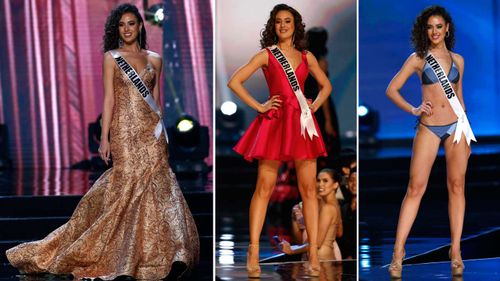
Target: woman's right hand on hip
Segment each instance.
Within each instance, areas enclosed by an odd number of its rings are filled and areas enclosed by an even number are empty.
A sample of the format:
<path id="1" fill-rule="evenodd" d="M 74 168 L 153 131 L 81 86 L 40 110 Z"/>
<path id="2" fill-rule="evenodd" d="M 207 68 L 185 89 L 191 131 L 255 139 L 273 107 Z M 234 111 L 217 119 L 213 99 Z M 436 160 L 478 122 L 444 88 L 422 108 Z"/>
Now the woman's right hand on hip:
<path id="1" fill-rule="evenodd" d="M 264 113 L 272 109 L 279 109 L 281 106 L 281 102 L 282 102 L 279 95 L 275 95 L 269 98 L 265 103 L 261 104 L 260 108 L 259 109 L 259 113 Z"/>

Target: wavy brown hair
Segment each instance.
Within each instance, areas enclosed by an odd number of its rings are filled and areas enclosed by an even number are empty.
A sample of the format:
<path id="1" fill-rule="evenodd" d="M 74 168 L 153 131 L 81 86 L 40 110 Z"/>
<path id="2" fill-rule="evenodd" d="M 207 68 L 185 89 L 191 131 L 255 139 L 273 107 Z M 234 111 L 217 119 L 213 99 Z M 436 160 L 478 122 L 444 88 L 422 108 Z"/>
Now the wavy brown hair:
<path id="1" fill-rule="evenodd" d="M 428 19 L 432 16 L 441 16 L 444 20 L 446 24 L 449 24 L 448 34 L 445 38 L 445 42 L 447 49 L 451 51 L 454 47 L 455 41 L 455 28 L 451 17 L 449 13 L 443 7 L 439 6 L 432 6 L 423 10 L 417 17 L 413 26 L 411 38 L 411 42 L 418 57 L 423 58 L 426 54 L 428 50 L 430 45 L 430 41 L 427 34 L 427 23 Z"/>
<path id="2" fill-rule="evenodd" d="M 286 11 L 290 12 L 293 16 L 294 20 L 294 35 L 293 44 L 297 50 L 302 51 L 306 49 L 305 32 L 305 25 L 302 21 L 302 17 L 298 11 L 291 7 L 285 4 L 279 4 L 274 7 L 270 13 L 270 16 L 264 28 L 261 33 L 261 38 L 260 42 L 261 48 L 265 48 L 274 45 L 278 42 L 278 38 L 275 30 L 275 26 L 276 16 L 279 11 Z"/>
<path id="3" fill-rule="evenodd" d="M 142 49 L 147 49 L 147 37 L 146 30 L 144 25 L 144 21 L 137 7 L 131 4 L 122 4 L 113 9 L 107 19 L 105 25 L 103 40 L 103 52 L 119 48 L 119 22 L 123 14 L 127 13 L 131 13 L 135 15 L 137 19 L 137 24 L 142 23 L 142 28 L 140 31 L 140 38 L 138 38 Z"/>

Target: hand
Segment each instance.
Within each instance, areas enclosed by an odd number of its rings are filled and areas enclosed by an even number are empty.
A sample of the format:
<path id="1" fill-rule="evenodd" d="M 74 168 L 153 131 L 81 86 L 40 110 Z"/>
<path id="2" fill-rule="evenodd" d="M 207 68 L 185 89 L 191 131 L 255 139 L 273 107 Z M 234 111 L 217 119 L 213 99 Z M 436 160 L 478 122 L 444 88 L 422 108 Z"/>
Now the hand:
<path id="1" fill-rule="evenodd" d="M 307 99 L 307 102 L 308 106 L 312 113 L 314 113 L 318 110 L 317 109 L 313 102 L 309 99 Z"/>
<path id="2" fill-rule="evenodd" d="M 282 240 L 278 245 L 279 249 L 284 253 L 289 255 L 293 254 L 290 243 L 288 241 L 284 240 Z"/>
<path id="3" fill-rule="evenodd" d="M 279 95 L 274 95 L 263 104 L 262 103 L 259 112 L 260 113 L 264 113 L 272 109 L 279 109 L 280 106 L 282 101 L 279 99 Z"/>
<path id="4" fill-rule="evenodd" d="M 107 140 L 102 140 L 100 144 L 100 146 L 98 150 L 99 152 L 100 157 L 108 166 L 108 161 L 110 161 L 110 148 L 109 141 Z"/>
<path id="5" fill-rule="evenodd" d="M 424 100 L 420 106 L 416 108 L 412 108 L 411 113 L 415 116 L 421 116 L 422 113 L 424 113 L 429 116 L 432 115 L 432 104 L 430 101 L 426 100 L 425 102 Z"/>

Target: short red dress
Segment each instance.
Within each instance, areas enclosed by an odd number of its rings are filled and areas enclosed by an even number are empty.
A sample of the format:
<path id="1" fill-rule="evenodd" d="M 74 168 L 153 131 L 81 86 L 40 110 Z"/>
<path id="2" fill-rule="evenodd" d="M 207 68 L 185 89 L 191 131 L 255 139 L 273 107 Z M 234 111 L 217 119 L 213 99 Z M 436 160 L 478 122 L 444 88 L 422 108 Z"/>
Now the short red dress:
<path id="1" fill-rule="evenodd" d="M 268 68 L 262 68 L 269 88 L 270 96 L 279 95 L 282 102 L 279 109 L 273 109 L 259 115 L 251 124 L 242 137 L 233 149 L 247 160 L 260 159 L 285 161 L 307 159 L 314 159 L 320 156 L 327 156 L 325 146 L 316 120 L 313 113 L 312 115 L 318 136 L 313 136 L 312 141 L 306 131 L 304 137 L 301 133 L 300 117 L 301 111 L 299 104 L 282 67 L 267 47 L 268 57 Z M 299 82 L 301 89 L 304 89 L 304 83 L 309 73 L 306 52 L 303 52 L 301 62 L 295 71 L 296 76 Z"/>

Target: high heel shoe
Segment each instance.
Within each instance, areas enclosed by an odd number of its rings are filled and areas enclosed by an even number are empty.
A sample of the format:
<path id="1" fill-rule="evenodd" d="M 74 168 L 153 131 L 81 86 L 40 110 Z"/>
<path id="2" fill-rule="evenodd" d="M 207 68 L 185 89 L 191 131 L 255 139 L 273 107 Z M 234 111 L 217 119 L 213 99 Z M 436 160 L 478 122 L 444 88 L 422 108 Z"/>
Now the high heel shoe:
<path id="1" fill-rule="evenodd" d="M 451 249 L 450 247 L 449 253 L 449 257 L 451 261 L 451 266 L 452 276 L 462 276 L 465 267 L 461 257 L 460 255 L 459 259 L 452 259 L 451 256 Z"/>
<path id="2" fill-rule="evenodd" d="M 257 244 L 249 244 L 247 254 L 247 262 L 246 266 L 247 272 L 249 278 L 260 278 L 261 273 L 261 269 L 259 264 L 255 265 L 250 265 L 249 262 L 250 251 L 251 251 L 253 247 L 254 251 L 256 247 L 258 253 L 259 245 Z"/>
<path id="3" fill-rule="evenodd" d="M 404 259 L 405 255 L 405 251 L 403 249 L 403 254 L 401 259 L 400 260 L 396 260 L 395 257 L 395 253 L 393 252 L 392 260 L 390 265 L 389 266 L 388 270 L 390 274 L 391 279 L 401 279 L 402 277 L 402 263 Z"/>

